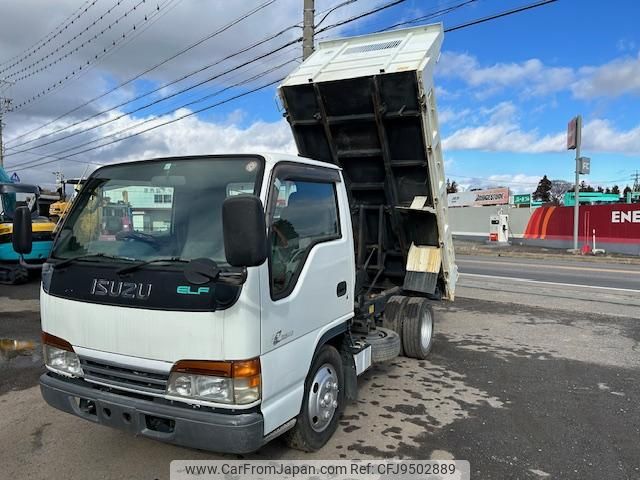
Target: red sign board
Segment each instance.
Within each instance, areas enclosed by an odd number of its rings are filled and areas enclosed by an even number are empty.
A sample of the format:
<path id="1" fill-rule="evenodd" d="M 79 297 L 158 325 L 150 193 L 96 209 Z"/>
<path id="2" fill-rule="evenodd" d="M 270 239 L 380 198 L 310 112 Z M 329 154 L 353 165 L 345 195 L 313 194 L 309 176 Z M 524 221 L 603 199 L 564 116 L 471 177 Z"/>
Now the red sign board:
<path id="1" fill-rule="evenodd" d="M 567 150 L 577 149 L 579 131 L 578 130 L 578 116 L 572 118 L 568 124 L 567 133 Z"/>

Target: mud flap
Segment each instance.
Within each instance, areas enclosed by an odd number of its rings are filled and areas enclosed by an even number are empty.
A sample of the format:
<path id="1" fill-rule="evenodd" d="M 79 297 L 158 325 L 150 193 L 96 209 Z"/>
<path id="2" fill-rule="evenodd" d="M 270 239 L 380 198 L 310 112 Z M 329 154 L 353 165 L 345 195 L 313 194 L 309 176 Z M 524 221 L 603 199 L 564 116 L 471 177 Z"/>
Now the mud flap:
<path id="1" fill-rule="evenodd" d="M 357 374 L 356 369 L 351 351 L 351 347 L 347 345 L 343 345 L 343 348 L 340 349 L 340 353 L 342 360 L 344 376 L 345 400 L 349 402 L 356 402 L 358 390 L 357 383 Z"/>

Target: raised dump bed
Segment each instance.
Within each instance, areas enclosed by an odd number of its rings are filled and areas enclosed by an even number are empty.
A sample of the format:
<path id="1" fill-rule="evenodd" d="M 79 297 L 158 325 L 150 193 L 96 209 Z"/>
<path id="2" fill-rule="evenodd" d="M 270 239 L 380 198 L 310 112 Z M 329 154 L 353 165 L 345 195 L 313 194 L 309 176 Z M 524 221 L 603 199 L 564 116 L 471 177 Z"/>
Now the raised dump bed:
<path id="1" fill-rule="evenodd" d="M 438 24 L 320 43 L 316 51 L 286 79 L 280 88 L 280 94 L 300 155 L 339 165 L 343 169 L 351 204 L 360 297 L 397 287 L 435 298 L 453 299 L 457 274 L 451 235 L 447 215 L 445 178 L 433 83 L 433 74 L 443 38 L 442 26 Z"/>

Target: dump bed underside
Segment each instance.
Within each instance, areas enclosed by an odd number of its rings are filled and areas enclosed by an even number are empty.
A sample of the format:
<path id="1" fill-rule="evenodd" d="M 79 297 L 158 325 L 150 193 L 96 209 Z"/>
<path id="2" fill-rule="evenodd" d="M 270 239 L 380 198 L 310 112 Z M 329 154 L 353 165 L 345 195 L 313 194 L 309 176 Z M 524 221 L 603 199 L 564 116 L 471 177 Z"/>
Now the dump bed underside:
<path id="1" fill-rule="evenodd" d="M 413 210 L 409 208 L 416 197 L 424 197 L 426 206 L 434 206 L 429 179 L 429 161 L 422 128 L 422 107 L 418 103 L 418 80 L 415 71 L 320 83 L 283 87 L 283 94 L 289 120 L 301 155 L 336 164 L 343 168 L 345 180 L 351 203 L 353 226 L 356 238 L 356 258 L 358 268 L 367 271 L 364 288 L 381 289 L 404 285 L 407 257 L 411 244 L 437 247 L 439 243 L 435 212 Z M 435 284 L 423 287 L 432 294 L 435 288 Z"/>
<path id="2" fill-rule="evenodd" d="M 355 241 L 359 295 L 396 287 L 437 297 L 452 298 L 457 275 L 447 220 L 444 175 L 433 87 L 432 73 L 442 40 L 442 26 L 435 25 L 327 42 L 289 76 L 280 88 L 280 94 L 300 155 L 341 166 L 350 202 Z"/>

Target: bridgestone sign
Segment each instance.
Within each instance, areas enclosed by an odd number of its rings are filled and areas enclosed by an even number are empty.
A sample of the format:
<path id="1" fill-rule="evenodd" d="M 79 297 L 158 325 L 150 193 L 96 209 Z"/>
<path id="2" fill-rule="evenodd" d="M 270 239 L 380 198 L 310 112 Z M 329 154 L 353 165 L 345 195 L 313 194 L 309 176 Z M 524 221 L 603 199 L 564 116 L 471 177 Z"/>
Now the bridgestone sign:
<path id="1" fill-rule="evenodd" d="M 499 205 L 509 204 L 509 188 L 498 188 L 494 189 L 454 193 L 448 195 L 448 206 L 451 207 L 476 206 Z"/>

